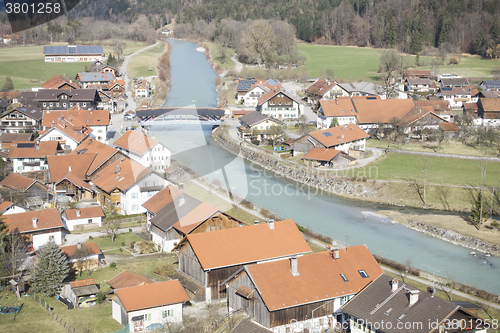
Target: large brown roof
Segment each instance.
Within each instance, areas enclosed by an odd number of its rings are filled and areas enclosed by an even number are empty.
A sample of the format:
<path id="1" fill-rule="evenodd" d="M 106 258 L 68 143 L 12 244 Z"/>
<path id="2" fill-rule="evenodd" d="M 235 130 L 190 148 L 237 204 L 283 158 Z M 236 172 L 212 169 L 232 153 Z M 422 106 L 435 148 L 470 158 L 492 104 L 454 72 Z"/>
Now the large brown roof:
<path id="1" fill-rule="evenodd" d="M 31 133 L 4 133 L 0 135 L 0 142 L 5 143 L 12 142 L 27 141 L 31 141 L 33 134 Z"/>
<path id="2" fill-rule="evenodd" d="M 116 290 L 115 292 L 127 312 L 143 309 L 152 308 L 170 304 L 182 303 L 191 300 L 178 280 L 170 280 L 166 281 L 125 288 Z"/>
<path id="3" fill-rule="evenodd" d="M 148 168 L 147 168 L 136 162 L 128 158 L 122 158 L 115 161 L 99 172 L 93 182 L 96 186 L 109 193 L 115 189 L 118 189 L 122 191 L 126 191 L 136 183 L 154 171 Z"/>
<path id="4" fill-rule="evenodd" d="M 416 106 L 400 119 L 406 124 L 411 124 L 420 119 L 428 115 L 430 115 L 435 118 L 439 121 L 444 121 L 443 119 L 438 116 L 433 112 L 434 110 L 432 106 L 422 106 L 418 107 Z"/>
<path id="5" fill-rule="evenodd" d="M 60 111 L 44 111 L 42 118 L 42 126 L 50 128 L 54 126 L 58 123 L 63 119 L 67 120 L 73 124 L 74 124 L 74 127 L 91 126 L 96 126 L 100 125 L 105 126 L 109 125 L 110 114 L 108 110 L 83 110 L 76 106 L 68 110 Z"/>
<path id="6" fill-rule="evenodd" d="M 438 124 L 443 131 L 452 132 L 458 132 L 460 129 L 458 125 L 454 122 L 442 122 Z"/>
<path id="7" fill-rule="evenodd" d="M 75 209 L 68 209 L 64 210 L 64 214 L 65 213 L 68 220 L 85 219 L 99 217 L 104 217 L 105 215 L 101 207 L 102 206 L 92 206 L 88 207 Z M 77 213 L 78 210 L 79 216 Z"/>
<path id="8" fill-rule="evenodd" d="M 38 141 L 36 142 L 18 142 L 16 145 L 12 145 L 9 151 L 8 158 L 45 158 L 51 155 L 56 155 L 59 144 L 57 141 Z"/>
<path id="9" fill-rule="evenodd" d="M 90 166 L 88 171 L 88 175 L 92 175 L 95 171 L 107 161 L 113 157 L 118 151 L 118 150 L 100 142 L 92 138 L 87 138 L 76 148 L 68 155 L 73 156 L 83 154 L 88 154 L 92 155 L 97 154 L 95 158 Z"/>
<path id="10" fill-rule="evenodd" d="M 160 210 L 169 204 L 183 192 L 174 186 L 172 185 L 168 185 L 145 202 L 142 206 L 153 214 L 157 214 Z"/>
<path id="11" fill-rule="evenodd" d="M 500 112 L 500 98 L 482 98 L 480 100 L 481 109 L 487 112 Z"/>
<path id="12" fill-rule="evenodd" d="M 93 278 L 89 278 L 91 279 L 86 279 L 75 281 L 71 281 L 70 284 L 72 288 L 82 287 L 87 286 L 95 285 L 95 282 Z"/>
<path id="13" fill-rule="evenodd" d="M 68 172 L 74 173 L 73 174 L 82 180 L 86 179 L 86 176 L 91 165 L 96 156 L 95 154 L 84 154 L 80 155 L 66 155 L 48 156 L 47 161 L 52 182 L 56 183 L 63 179 Z"/>
<path id="14" fill-rule="evenodd" d="M 323 113 L 326 117 L 333 117 L 354 116 L 358 116 L 355 108 L 353 102 L 350 97 L 340 97 L 334 100 L 320 100 L 320 106 Z"/>
<path id="15" fill-rule="evenodd" d="M 92 242 L 81 243 L 81 247 L 84 252 L 88 256 L 99 254 L 102 254 L 102 252 L 98 246 L 96 242 L 92 241 Z M 71 259 L 73 259 L 73 258 L 77 252 L 78 248 L 78 244 L 73 244 L 75 245 L 62 246 L 61 249 L 63 253 Z"/>
<path id="16" fill-rule="evenodd" d="M 15 173 L 10 173 L 9 175 L 0 182 L 0 185 L 16 190 L 21 191 L 25 191 L 31 187 L 31 186 L 37 181 L 22 175 Z"/>
<path id="17" fill-rule="evenodd" d="M 57 74 L 43 83 L 42 84 L 42 88 L 45 89 L 57 89 L 61 84 L 68 83 L 71 81 L 69 80 L 58 74 Z"/>
<path id="18" fill-rule="evenodd" d="M 311 250 L 309 246 L 295 224 L 293 220 L 275 221 L 273 230 L 266 224 L 261 224 L 221 230 L 202 233 L 190 234 L 186 236 L 185 241 L 189 242 L 201 265 L 204 270 L 250 263 L 263 260 L 310 252 Z M 183 245 L 181 241 L 175 249 Z"/>
<path id="19" fill-rule="evenodd" d="M 40 230 L 58 228 L 63 228 L 64 225 L 56 209 L 54 208 L 51 208 L 34 211 L 27 211 L 27 212 L 11 214 L 3 216 L 3 221 L 7 224 L 10 233 L 17 230 L 17 232 L 22 233 L 30 232 Z M 33 218 L 37 218 L 37 226 L 35 229 L 33 226 Z"/>
<path id="20" fill-rule="evenodd" d="M 145 153 L 151 148 L 159 142 L 152 138 L 143 135 L 141 132 L 133 130 L 129 130 L 120 137 L 113 143 L 118 147 L 124 149 L 141 156 Z"/>
<path id="21" fill-rule="evenodd" d="M 438 99 L 440 100 L 431 100 L 419 101 L 415 101 L 415 106 L 429 106 L 433 107 L 434 111 L 449 111 L 452 109 L 448 100 Z"/>
<path id="22" fill-rule="evenodd" d="M 141 285 L 154 283 L 155 282 L 146 277 L 137 273 L 132 272 L 128 271 L 124 271 L 112 279 L 107 282 L 113 289 L 118 289 L 132 287 Z"/>
<path id="23" fill-rule="evenodd" d="M 0 213 L 2 213 L 6 210 L 13 205 L 13 203 L 9 201 L 4 201 L 6 200 L 1 199 L 2 201 L 0 203 Z"/>
<path id="24" fill-rule="evenodd" d="M 308 160 L 312 160 L 323 161 L 328 162 L 334 159 L 340 152 L 339 150 L 323 148 L 312 148 L 309 152 L 302 157 L 302 159 Z"/>
<path id="25" fill-rule="evenodd" d="M 327 148 L 334 147 L 345 143 L 359 140 L 370 137 L 365 131 L 354 124 L 348 124 L 346 125 L 338 126 L 331 128 L 326 129 L 312 132 L 308 134 Z"/>
<path id="26" fill-rule="evenodd" d="M 307 93 L 322 96 L 326 93 L 333 87 L 336 85 L 336 81 L 330 81 L 322 80 L 320 79 L 315 82 L 309 87 L 304 91 Z"/>
<path id="27" fill-rule="evenodd" d="M 88 137 L 92 131 L 92 129 L 85 127 L 80 127 L 80 129 L 76 129 L 66 118 L 60 122 L 52 127 L 43 134 L 42 134 L 40 138 L 44 136 L 48 133 L 52 131 L 57 130 L 73 140 L 78 144 Z"/>
<path id="28" fill-rule="evenodd" d="M 339 250 L 339 259 L 333 259 L 331 250 L 297 257 L 298 271 L 299 275 L 293 276 L 291 270 L 291 260 L 281 260 L 246 266 L 245 268 L 255 285 L 258 291 L 269 310 L 273 311 L 281 309 L 357 293 L 383 273 L 381 268 L 365 245 L 360 245 Z M 366 271 L 367 277 L 363 278 L 359 271 Z M 344 281 L 341 274 L 345 276 L 348 281 Z"/>
<path id="29" fill-rule="evenodd" d="M 393 118 L 401 119 L 405 115 L 415 106 L 413 99 L 387 99 L 383 100 L 379 99 L 359 99 L 353 99 L 358 114 L 357 115 L 358 123 L 363 124 L 390 123 Z"/>

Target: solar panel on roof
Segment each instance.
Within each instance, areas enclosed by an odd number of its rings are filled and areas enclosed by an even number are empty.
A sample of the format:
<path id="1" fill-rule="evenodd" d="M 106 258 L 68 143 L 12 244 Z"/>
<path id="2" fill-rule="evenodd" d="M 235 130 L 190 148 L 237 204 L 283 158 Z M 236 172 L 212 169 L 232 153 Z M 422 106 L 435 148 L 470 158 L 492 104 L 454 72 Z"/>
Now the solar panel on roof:
<path id="1" fill-rule="evenodd" d="M 18 143 L 17 146 L 17 148 L 33 148 L 35 147 L 35 143 Z"/>
<path id="2" fill-rule="evenodd" d="M 327 137 L 332 136 L 332 134 L 328 132 L 326 132 L 322 133 L 322 134 Z"/>
<path id="3" fill-rule="evenodd" d="M 68 47 L 68 53 L 71 54 L 75 54 L 77 53 L 77 49 L 76 46 L 72 46 Z"/>
<path id="4" fill-rule="evenodd" d="M 450 87 L 444 87 L 442 88 L 441 89 L 441 90 L 446 91 L 450 91 L 453 89 Z"/>

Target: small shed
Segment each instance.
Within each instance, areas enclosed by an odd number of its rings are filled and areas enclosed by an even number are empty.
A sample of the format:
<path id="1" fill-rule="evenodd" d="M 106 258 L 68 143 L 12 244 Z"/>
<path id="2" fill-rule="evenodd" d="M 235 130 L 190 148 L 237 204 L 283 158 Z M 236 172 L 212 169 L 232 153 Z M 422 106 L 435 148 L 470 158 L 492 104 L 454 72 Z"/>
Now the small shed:
<path id="1" fill-rule="evenodd" d="M 72 302 L 75 306 L 82 307 L 86 307 L 90 306 L 95 305 L 96 299 L 96 294 L 100 291 L 97 287 L 93 278 L 76 281 L 73 281 L 65 285 L 62 290 L 61 295 Z"/>

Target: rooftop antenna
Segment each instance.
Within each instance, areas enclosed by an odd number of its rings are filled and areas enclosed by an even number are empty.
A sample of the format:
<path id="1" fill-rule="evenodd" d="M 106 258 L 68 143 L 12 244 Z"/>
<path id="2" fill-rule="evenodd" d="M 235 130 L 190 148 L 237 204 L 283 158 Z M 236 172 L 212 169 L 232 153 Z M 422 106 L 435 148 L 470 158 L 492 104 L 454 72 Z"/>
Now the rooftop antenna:
<path id="1" fill-rule="evenodd" d="M 348 234 L 347 236 L 346 234 L 345 239 L 346 253 L 348 253 L 349 242 L 350 238 Z"/>

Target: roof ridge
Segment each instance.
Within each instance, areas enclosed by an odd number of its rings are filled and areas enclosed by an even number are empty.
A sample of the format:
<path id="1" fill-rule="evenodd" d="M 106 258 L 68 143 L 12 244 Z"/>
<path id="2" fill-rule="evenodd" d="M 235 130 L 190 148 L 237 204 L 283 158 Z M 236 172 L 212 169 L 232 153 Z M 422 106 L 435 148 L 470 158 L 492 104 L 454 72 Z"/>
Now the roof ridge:
<path id="1" fill-rule="evenodd" d="M 390 300 L 400 291 L 405 287 L 405 286 L 404 282 L 401 287 L 400 287 L 395 291 L 381 303 L 377 306 L 376 305 L 375 309 L 370 312 L 370 315 L 372 315 L 377 311 Z"/>

